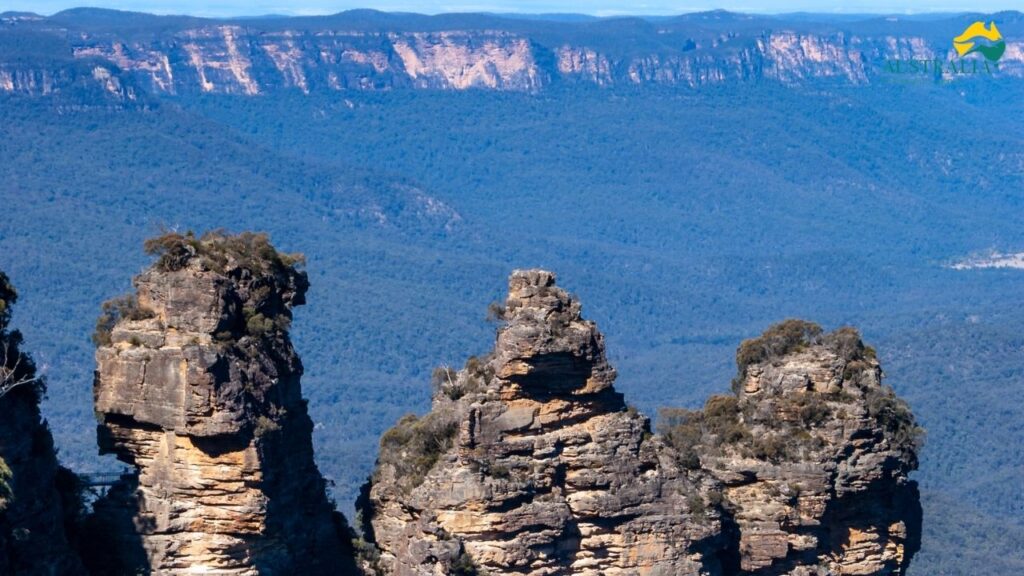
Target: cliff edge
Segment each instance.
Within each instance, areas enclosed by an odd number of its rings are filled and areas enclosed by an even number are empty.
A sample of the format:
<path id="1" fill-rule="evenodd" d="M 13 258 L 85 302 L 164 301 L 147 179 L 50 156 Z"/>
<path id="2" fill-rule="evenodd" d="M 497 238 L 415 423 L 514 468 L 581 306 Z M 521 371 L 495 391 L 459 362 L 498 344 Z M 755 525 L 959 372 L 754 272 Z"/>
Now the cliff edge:
<path id="1" fill-rule="evenodd" d="M 347 528 L 326 497 L 325 482 L 314 464 L 311 440 L 312 424 L 299 386 L 303 368 L 288 336 L 293 307 L 303 304 L 308 284 L 306 274 L 297 268 L 301 257 L 278 253 L 263 234 L 209 234 L 202 236 L 170 234 L 148 241 L 145 248 L 159 260 L 134 280 L 136 294 L 106 303 L 96 329 L 97 363 L 94 392 L 101 451 L 112 453 L 138 471 L 95 504 L 91 569 L 98 574 L 153 573 L 169 575 L 205 572 L 228 575 L 287 574 L 353 574 Z"/>

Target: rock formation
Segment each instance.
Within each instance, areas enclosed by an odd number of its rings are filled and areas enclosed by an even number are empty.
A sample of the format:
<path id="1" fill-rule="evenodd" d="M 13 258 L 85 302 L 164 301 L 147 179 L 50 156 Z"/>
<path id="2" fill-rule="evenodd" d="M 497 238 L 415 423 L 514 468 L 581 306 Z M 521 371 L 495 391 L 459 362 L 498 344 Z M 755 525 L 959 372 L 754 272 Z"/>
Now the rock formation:
<path id="1" fill-rule="evenodd" d="M 0 272 L 0 574 L 11 576 L 71 576 L 85 573 L 66 536 L 65 525 L 77 510 L 77 503 L 74 498 L 74 476 L 58 465 L 51 435 L 47 426 L 41 419 L 38 405 L 43 388 L 32 359 L 20 349 L 22 338 L 18 331 L 8 331 L 11 308 L 17 296 L 4 273 Z"/>
<path id="2" fill-rule="evenodd" d="M 485 358 L 472 358 L 459 373 L 445 368 L 435 372 L 433 408 L 424 417 L 407 416 L 384 435 L 377 467 L 360 501 L 364 534 L 377 546 L 376 571 L 397 576 L 483 573 L 537 575 L 571 574 L 813 576 L 902 574 L 919 544 L 921 515 L 916 486 L 906 475 L 915 468 L 919 431 L 906 405 L 880 383 L 882 375 L 874 353 L 851 328 L 825 335 L 813 324 L 790 320 L 741 345 L 734 396 L 712 396 L 703 411 L 665 410 L 656 435 L 651 436 L 647 419 L 628 408 L 612 385 L 616 374 L 606 361 L 603 340 L 595 325 L 581 318 L 579 302 L 554 285 L 554 275 L 543 271 L 514 272 L 495 347 Z"/>
<path id="3" fill-rule="evenodd" d="M 97 324 L 95 398 L 101 448 L 136 468 L 95 503 L 92 515 L 82 520 L 77 479 L 59 465 L 37 405 L 42 385 L 17 333 L 6 331 L 15 292 L 0 273 L 0 569 L 10 575 L 77 575 L 85 572 L 69 541 L 79 546 L 91 574 L 347 575 L 428 576 L 487 574 L 612 576 L 617 575 L 784 576 L 901 576 L 920 545 L 921 509 L 913 472 L 922 433 L 907 406 L 883 381 L 875 353 L 851 327 L 828 334 L 809 322 L 789 319 L 739 347 L 732 395 L 712 396 L 702 410 L 665 409 L 655 436 L 648 420 L 624 403 L 595 323 L 582 319 L 580 302 L 556 285 L 554 274 L 539 270 L 513 272 L 506 303 L 491 310 L 501 324 L 493 351 L 456 372 L 445 367 L 435 371 L 433 407 L 424 417 L 407 416 L 384 435 L 376 468 L 359 501 L 365 539 L 357 569 L 347 524 L 333 509 L 313 460 L 310 422 L 300 388 L 302 366 L 287 336 L 294 306 L 303 304 L 308 282 L 297 257 L 277 252 L 264 235 L 168 234 L 146 243 L 158 262 L 134 279 L 136 294 L 107 302 Z"/>
<path id="4" fill-rule="evenodd" d="M 735 395 L 711 397 L 702 412 L 664 411 L 661 426 L 670 442 L 679 448 L 686 462 L 709 470 L 724 483 L 723 505 L 734 539 L 733 564 L 725 569 L 746 574 L 806 576 L 831 575 L 901 575 L 919 546 L 921 513 L 916 484 L 906 477 L 917 465 L 916 452 L 921 433 L 905 403 L 881 383 L 882 373 L 873 349 L 864 346 L 857 331 L 846 327 L 824 336 L 817 325 L 791 319 L 770 329 L 759 338 L 744 342 L 737 355 L 740 372 L 733 384 Z"/>
<path id="5" fill-rule="evenodd" d="M 133 280 L 138 294 L 107 303 L 97 326 L 97 368 L 94 391 L 101 449 L 134 466 L 138 475 L 117 486 L 96 504 L 92 524 L 91 569 L 98 574 L 154 573 L 164 575 L 211 573 L 227 575 L 286 574 L 353 574 L 345 524 L 326 497 L 325 482 L 314 464 L 311 441 L 312 424 L 299 386 L 303 368 L 287 335 L 293 307 L 303 304 L 308 280 L 295 266 L 297 258 L 276 252 L 263 235 L 226 236 L 214 233 L 200 238 L 172 233 L 147 242 L 147 250 L 160 260 Z"/>
<path id="6" fill-rule="evenodd" d="M 12 50 L 47 42 L 47 55 L 82 62 L 78 67 L 63 63 L 58 70 L 25 65 L 14 58 L 0 63 L 0 93 L 42 95 L 77 89 L 101 90 L 107 97 L 126 102 L 142 99 L 143 93 L 154 96 L 217 93 L 250 96 L 285 91 L 305 94 L 394 89 L 540 91 L 564 85 L 695 87 L 765 81 L 794 86 L 816 81 L 854 86 L 888 81 L 893 61 L 916 61 L 915 68 L 958 59 L 949 32 L 962 25 L 956 20 L 892 32 L 881 29 L 871 20 L 828 24 L 723 13 L 694 14 L 660 22 L 560 22 L 557 27 L 483 15 L 438 16 L 388 15 L 357 11 L 322 17 L 259 21 L 161 17 L 78 8 L 51 16 L 15 15 L 0 18 L 0 46 Z M 1024 42 L 1011 37 L 994 76 L 1024 78 Z M 947 80 L 971 77 L 940 63 L 940 74 Z M 13 39 L 4 43 L 3 32 L 10 32 Z M 24 34 L 32 34 L 32 42 L 24 42 Z"/>
<path id="7" fill-rule="evenodd" d="M 616 373 L 606 361 L 603 338 L 593 323 L 580 318 L 580 302 L 556 286 L 554 275 L 545 271 L 516 271 L 512 276 L 495 348 L 486 358 L 471 359 L 460 373 L 442 368 L 435 375 L 434 408 L 423 418 L 408 416 L 382 438 L 379 462 L 361 505 L 365 531 L 380 547 L 379 570 L 401 576 L 481 573 L 545 575 L 652 574 L 719 574 L 717 550 L 721 548 L 719 515 L 711 500 L 717 483 L 703 471 L 679 466 L 671 448 L 649 433 L 649 420 L 629 408 L 612 386 Z"/>

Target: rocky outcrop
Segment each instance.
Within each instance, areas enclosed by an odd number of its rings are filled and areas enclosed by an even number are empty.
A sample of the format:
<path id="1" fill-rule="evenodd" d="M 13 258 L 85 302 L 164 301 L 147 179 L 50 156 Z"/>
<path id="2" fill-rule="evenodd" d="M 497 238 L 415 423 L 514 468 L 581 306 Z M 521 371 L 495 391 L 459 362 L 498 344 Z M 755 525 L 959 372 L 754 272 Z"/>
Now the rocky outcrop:
<path id="1" fill-rule="evenodd" d="M 513 273 L 506 304 L 493 310 L 501 322 L 494 351 L 482 358 L 472 358 L 459 373 L 443 367 L 435 373 L 433 407 L 424 417 L 407 416 L 383 436 L 378 464 L 359 502 L 367 538 L 377 546 L 376 571 L 399 576 L 484 573 L 538 575 L 573 574 L 810 576 L 903 574 L 919 544 L 921 512 L 916 485 L 907 476 L 915 467 L 921 432 L 905 404 L 881 383 L 882 373 L 873 350 L 862 343 L 856 331 L 846 328 L 825 336 L 815 324 L 790 320 L 741 345 L 734 395 L 712 397 L 702 411 L 668 409 L 661 414 L 658 435 L 650 435 L 648 419 L 628 408 L 613 387 L 615 373 L 606 360 L 603 339 L 593 323 L 581 319 L 579 302 L 556 286 L 552 273 L 536 270 Z"/>
<path id="2" fill-rule="evenodd" d="M 18 331 L 8 331 L 11 308 L 17 297 L 6 276 L 0 271 L 0 574 L 15 576 L 73 576 L 85 572 L 66 535 L 66 525 L 72 522 L 80 504 L 76 498 L 74 476 L 58 464 L 52 438 L 46 423 L 42 421 L 38 407 L 43 385 L 32 359 L 21 350 L 22 337 Z"/>
<path id="3" fill-rule="evenodd" d="M 325 482 L 314 464 L 311 441 L 312 426 L 300 388 L 302 365 L 287 335 L 293 307 L 303 304 L 308 282 L 295 257 L 276 252 L 263 235 L 167 235 L 147 242 L 147 250 L 158 256 L 158 263 L 134 279 L 137 294 L 107 303 L 97 326 L 97 367 L 94 391 L 101 449 L 132 465 L 137 472 L 96 504 L 91 526 L 93 572 L 103 574 L 157 573 L 164 575 L 207 573 L 230 575 L 283 574 L 348 574 L 354 571 L 346 543 L 347 530 L 325 495 Z"/>
<path id="4" fill-rule="evenodd" d="M 400 576 L 480 573 L 545 575 L 652 574 L 718 574 L 719 514 L 711 503 L 716 482 L 704 471 L 679 467 L 671 449 L 649 433 L 649 420 L 629 408 L 613 387 L 615 372 L 605 359 L 604 340 L 594 324 L 581 318 L 579 302 L 556 285 L 552 273 L 534 270 L 513 273 L 494 352 L 483 358 L 471 359 L 460 373 L 441 368 L 435 375 L 435 393 L 432 411 L 422 418 L 408 416 L 382 438 L 379 462 L 361 503 L 366 532 L 380 548 L 379 569 Z"/>
<path id="5" fill-rule="evenodd" d="M 827 575 L 902 575 L 920 541 L 921 510 L 916 484 L 907 478 L 917 465 L 916 451 L 922 434 L 905 403 L 881 383 L 882 373 L 872 348 L 864 346 L 856 330 L 845 328 L 824 336 L 814 324 L 792 320 L 773 327 L 759 338 L 744 342 L 737 355 L 741 370 L 734 383 L 735 395 L 712 397 L 701 412 L 665 411 L 661 423 L 669 442 L 678 447 L 685 460 L 712 472 L 724 484 L 723 506 L 734 540 L 733 569 L 743 574 L 807 576 Z"/>

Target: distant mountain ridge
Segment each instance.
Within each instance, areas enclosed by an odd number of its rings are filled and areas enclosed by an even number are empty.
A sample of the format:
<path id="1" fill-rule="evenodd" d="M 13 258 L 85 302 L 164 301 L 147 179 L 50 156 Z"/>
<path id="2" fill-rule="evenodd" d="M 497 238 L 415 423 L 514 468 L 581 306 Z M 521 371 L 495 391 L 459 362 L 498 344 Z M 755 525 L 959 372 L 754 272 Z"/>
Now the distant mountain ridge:
<path id="1" fill-rule="evenodd" d="M 1020 12 L 952 15 L 932 18 L 884 16 L 859 18 L 804 14 L 768 16 L 716 11 L 661 18 L 584 18 L 474 14 L 428 15 L 355 10 L 328 16 L 213 19 L 78 8 L 43 17 L 20 13 L 0 14 L 0 42 L 4 45 L 50 36 L 47 56 L 66 65 L 58 71 L 33 61 L 0 60 L 0 92 L 45 95 L 88 83 L 119 100 L 137 100 L 140 92 L 159 95 L 219 93 L 253 96 L 273 92 L 327 93 L 350 90 L 428 89 L 538 92 L 562 85 L 610 87 L 660 86 L 694 88 L 717 84 L 771 82 L 789 86 L 824 81 L 863 86 L 888 80 L 886 62 L 894 60 L 954 60 L 958 57 L 951 40 L 973 21 L 997 21 L 1006 36 L 1006 50 L 993 77 L 1024 78 L 1024 16 Z M 931 76 L 937 81 L 958 75 L 943 69 Z"/>

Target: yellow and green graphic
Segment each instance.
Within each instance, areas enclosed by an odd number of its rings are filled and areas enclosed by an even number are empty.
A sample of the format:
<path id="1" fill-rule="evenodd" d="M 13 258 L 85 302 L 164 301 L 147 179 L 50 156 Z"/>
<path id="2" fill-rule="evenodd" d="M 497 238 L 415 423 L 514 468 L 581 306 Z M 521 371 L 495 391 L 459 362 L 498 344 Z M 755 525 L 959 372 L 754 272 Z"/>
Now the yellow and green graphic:
<path id="1" fill-rule="evenodd" d="M 994 62 L 999 60 L 1005 51 L 1006 45 L 1001 34 L 993 21 L 986 27 L 983 21 L 975 21 L 963 33 L 953 39 L 953 44 L 960 57 L 976 52 L 980 53 L 988 60 Z"/>

